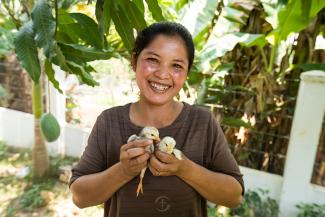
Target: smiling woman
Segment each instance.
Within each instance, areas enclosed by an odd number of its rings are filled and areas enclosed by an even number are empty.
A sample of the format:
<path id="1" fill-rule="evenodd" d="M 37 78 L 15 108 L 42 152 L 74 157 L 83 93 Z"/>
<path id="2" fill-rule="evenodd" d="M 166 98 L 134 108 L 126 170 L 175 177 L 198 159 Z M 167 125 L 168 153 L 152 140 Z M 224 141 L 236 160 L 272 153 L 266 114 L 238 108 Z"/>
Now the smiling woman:
<path id="1" fill-rule="evenodd" d="M 218 123 L 214 119 L 210 111 L 198 106 L 173 100 L 182 87 L 193 62 L 194 56 L 194 46 L 190 33 L 180 24 L 168 22 L 164 22 L 151 25 L 139 33 L 135 42 L 132 59 L 132 67 L 136 75 L 136 80 L 140 90 L 140 98 L 137 102 L 105 110 L 98 118 L 89 138 L 87 146 L 78 164 L 73 170 L 73 174 L 70 183 L 74 203 L 81 208 L 105 203 L 104 216 L 116 217 L 132 216 L 136 217 L 167 216 L 171 217 L 176 216 L 196 217 L 207 216 L 207 210 L 206 201 L 208 200 L 217 204 L 232 207 L 239 206 L 244 190 L 242 175 L 235 160 L 230 152 L 223 133 Z M 158 129 L 161 138 L 168 136 L 174 137 L 176 144 L 176 149 L 181 150 L 183 155 L 179 158 L 159 151 L 149 154 L 145 148 L 154 142 L 150 140 L 138 140 L 127 142 L 130 135 L 138 134 L 144 126 L 152 126 Z M 137 177 L 146 166 L 152 173 L 147 173 L 143 183 L 146 193 L 140 197 L 136 197 L 136 191 L 138 183 Z"/>

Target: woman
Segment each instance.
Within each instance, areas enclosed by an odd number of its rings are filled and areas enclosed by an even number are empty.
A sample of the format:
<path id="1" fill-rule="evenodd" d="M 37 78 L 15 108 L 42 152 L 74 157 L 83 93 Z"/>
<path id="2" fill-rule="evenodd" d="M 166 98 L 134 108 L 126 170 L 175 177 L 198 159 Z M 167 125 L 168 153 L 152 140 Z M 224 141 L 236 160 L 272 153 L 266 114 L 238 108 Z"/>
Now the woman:
<path id="1" fill-rule="evenodd" d="M 207 216 L 206 200 L 229 207 L 237 207 L 241 201 L 244 190 L 243 180 L 236 162 L 230 152 L 223 133 L 220 127 L 215 121 L 212 115 L 207 109 L 175 101 L 174 98 L 183 86 L 194 59 L 194 46 L 190 33 L 180 24 L 168 22 L 154 24 L 143 30 L 137 37 L 133 51 L 132 65 L 140 91 L 140 98 L 138 102 L 112 108 L 105 111 L 99 116 L 89 138 L 87 146 L 78 164 L 74 169 L 70 184 L 74 203 L 81 208 L 105 203 L 104 216 L 116 217 L 129 216 L 151 217 L 156 216 L 177 216 L 196 217 Z M 178 160 L 174 156 L 157 151 L 151 155 L 145 151 L 145 147 L 151 144 L 152 140 L 143 140 L 126 143 L 129 136 L 133 134 L 138 134 L 144 126 L 153 126 L 159 129 L 160 137 L 171 136 L 177 141 L 176 148 L 183 152 L 182 160 Z M 144 194 L 136 198 L 136 192 L 140 171 L 147 166 L 151 170 L 145 174 L 143 182 Z"/>

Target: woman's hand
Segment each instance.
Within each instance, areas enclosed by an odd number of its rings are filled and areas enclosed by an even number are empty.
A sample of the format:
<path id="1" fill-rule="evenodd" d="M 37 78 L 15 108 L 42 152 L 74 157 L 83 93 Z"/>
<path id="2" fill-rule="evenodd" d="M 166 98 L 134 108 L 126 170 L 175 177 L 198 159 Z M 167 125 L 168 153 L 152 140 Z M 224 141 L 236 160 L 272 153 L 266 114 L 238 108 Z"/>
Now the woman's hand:
<path id="1" fill-rule="evenodd" d="M 173 154 L 168 154 L 161 151 L 156 151 L 150 158 L 150 160 L 148 166 L 150 170 L 154 176 L 168 176 L 175 175 L 179 176 L 183 173 L 186 172 L 186 167 L 189 160 L 183 153 L 182 156 L 182 160 L 177 159 Z"/>
<path id="2" fill-rule="evenodd" d="M 136 140 L 128 143 L 121 146 L 120 153 L 120 160 L 123 171 L 125 175 L 132 178 L 140 174 L 141 170 L 147 166 L 147 162 L 150 156 L 150 152 L 149 154 L 145 149 L 145 147 L 153 143 L 153 141 L 148 139 L 144 139 L 146 140 Z"/>

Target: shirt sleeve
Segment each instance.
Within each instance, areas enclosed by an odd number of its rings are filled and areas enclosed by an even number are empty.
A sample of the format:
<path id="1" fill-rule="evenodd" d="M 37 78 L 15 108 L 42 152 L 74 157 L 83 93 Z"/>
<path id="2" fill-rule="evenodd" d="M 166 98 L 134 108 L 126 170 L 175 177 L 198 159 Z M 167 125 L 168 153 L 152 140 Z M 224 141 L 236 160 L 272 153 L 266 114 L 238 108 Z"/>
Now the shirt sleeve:
<path id="1" fill-rule="evenodd" d="M 106 167 L 106 153 L 105 149 L 106 145 L 106 141 L 105 128 L 106 130 L 104 113 L 102 113 L 97 119 L 95 124 L 89 136 L 87 145 L 78 163 L 72 170 L 72 176 L 69 183 L 69 187 L 77 179 L 82 176 L 85 175 L 96 173 L 103 171 Z"/>
<path id="2" fill-rule="evenodd" d="M 244 187 L 243 175 L 241 173 L 238 165 L 233 155 L 232 154 L 227 142 L 224 134 L 220 126 L 211 114 L 209 122 L 209 132 L 208 145 L 209 155 L 207 163 L 208 169 L 217 172 L 223 173 L 231 176 L 235 178 L 240 184 L 242 188 L 242 195 L 244 195 L 245 188 Z"/>

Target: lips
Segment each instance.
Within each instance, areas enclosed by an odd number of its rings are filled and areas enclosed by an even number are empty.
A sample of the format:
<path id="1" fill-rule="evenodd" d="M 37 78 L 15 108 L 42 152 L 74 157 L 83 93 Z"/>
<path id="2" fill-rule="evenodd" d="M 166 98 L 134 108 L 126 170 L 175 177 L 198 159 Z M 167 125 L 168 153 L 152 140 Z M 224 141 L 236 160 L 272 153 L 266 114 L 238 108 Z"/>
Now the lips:
<path id="1" fill-rule="evenodd" d="M 167 91 L 171 86 L 169 85 L 159 83 L 151 81 L 149 81 L 149 84 L 151 88 L 152 89 L 157 92 L 162 93 Z"/>

